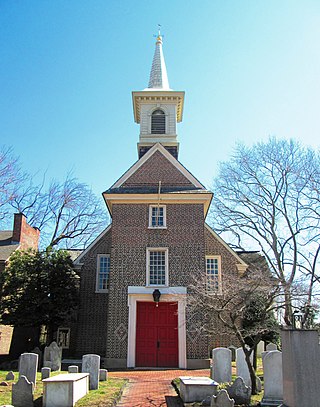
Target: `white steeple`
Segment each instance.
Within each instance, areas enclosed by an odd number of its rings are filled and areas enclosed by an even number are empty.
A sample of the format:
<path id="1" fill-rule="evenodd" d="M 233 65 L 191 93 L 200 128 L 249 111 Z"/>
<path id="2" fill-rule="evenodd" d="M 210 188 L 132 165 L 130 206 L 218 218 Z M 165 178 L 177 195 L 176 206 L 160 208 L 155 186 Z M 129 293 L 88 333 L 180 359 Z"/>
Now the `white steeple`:
<path id="1" fill-rule="evenodd" d="M 165 62 L 162 49 L 162 37 L 159 29 L 159 35 L 158 33 L 155 49 L 150 76 L 148 87 L 149 89 L 153 89 L 170 90 Z"/>
<path id="2" fill-rule="evenodd" d="M 140 159 L 155 143 L 160 143 L 176 158 L 178 157 L 179 143 L 177 139 L 177 134 L 176 127 L 177 123 L 182 121 L 182 117 L 184 100 L 184 92 L 171 90 L 170 88 L 162 48 L 162 37 L 159 30 L 156 42 L 149 83 L 148 87 L 141 91 L 132 91 L 134 116 L 135 122 L 140 124 L 140 133 L 138 145 L 138 154 Z"/>

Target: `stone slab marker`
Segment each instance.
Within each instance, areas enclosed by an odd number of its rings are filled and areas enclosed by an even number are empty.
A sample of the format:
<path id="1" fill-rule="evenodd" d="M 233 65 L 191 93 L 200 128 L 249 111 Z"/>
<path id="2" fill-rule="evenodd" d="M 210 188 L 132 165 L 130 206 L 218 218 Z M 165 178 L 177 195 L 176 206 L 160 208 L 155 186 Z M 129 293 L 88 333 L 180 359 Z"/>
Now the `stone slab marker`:
<path id="1" fill-rule="evenodd" d="M 13 372 L 11 371 L 9 372 L 8 372 L 6 376 L 6 380 L 14 380 L 15 378 L 15 376 Z"/>
<path id="2" fill-rule="evenodd" d="M 318 333 L 316 330 L 282 330 L 281 334 L 282 342 L 282 356 L 283 378 L 283 405 L 291 407 L 319 407 L 320 378 L 319 370 L 320 362 L 320 355 Z"/>
<path id="3" fill-rule="evenodd" d="M 216 395 L 218 396 L 213 396 L 212 398 L 210 407 L 234 407 L 234 400 L 230 398 L 226 390 L 224 389 L 223 389 Z"/>
<path id="4" fill-rule="evenodd" d="M 27 376 L 21 375 L 17 383 L 12 385 L 12 403 L 14 407 L 33 407 L 33 383 L 28 381 L 26 377 Z"/>
<path id="5" fill-rule="evenodd" d="M 238 377 L 242 377 L 243 380 L 246 385 L 251 387 L 251 382 L 250 373 L 245 359 L 245 355 L 243 349 L 239 347 L 236 351 L 236 374 Z"/>
<path id="6" fill-rule="evenodd" d="M 45 347 L 43 358 L 43 366 L 46 367 L 50 367 L 52 371 L 57 371 L 61 370 L 62 349 L 58 346 L 56 342 L 53 341 L 49 346 Z"/>
<path id="7" fill-rule="evenodd" d="M 51 373 L 51 369 L 48 367 L 43 367 L 41 370 L 41 379 L 43 380 L 49 378 Z"/>
<path id="8" fill-rule="evenodd" d="M 100 357 L 99 355 L 91 354 L 87 354 L 89 355 L 84 355 L 82 358 L 82 373 L 89 373 L 90 377 L 89 380 L 89 388 L 90 390 L 94 390 L 99 388 L 99 379 L 100 361 Z"/>
<path id="9" fill-rule="evenodd" d="M 263 398 L 261 402 L 261 406 L 278 406 L 282 403 L 283 399 L 283 389 L 282 366 L 282 353 L 278 351 L 269 351 L 263 360 L 264 384 L 264 394 Z"/>
<path id="10" fill-rule="evenodd" d="M 251 388 L 246 385 L 241 377 L 237 377 L 233 383 L 232 385 L 227 388 L 227 391 L 231 399 L 235 401 L 236 405 L 247 405 L 250 403 L 251 393 Z"/>
<path id="11" fill-rule="evenodd" d="M 219 383 L 232 382 L 231 360 L 232 362 L 232 350 L 225 348 L 215 348 L 212 352 L 212 365 L 211 378 L 215 381 Z"/>
<path id="12" fill-rule="evenodd" d="M 33 353 L 22 353 L 19 359 L 19 378 L 20 380 L 21 376 L 25 376 L 29 382 L 32 382 L 36 387 L 36 376 L 38 365 L 38 355 Z"/>
<path id="13" fill-rule="evenodd" d="M 107 381 L 108 375 L 108 370 L 104 369 L 100 369 L 99 372 L 99 381 Z"/>
<path id="14" fill-rule="evenodd" d="M 272 351 L 277 350 L 277 345 L 273 343 L 269 343 L 266 347 L 266 351 Z"/>
<path id="15" fill-rule="evenodd" d="M 77 365 L 72 365 L 68 366 L 68 373 L 78 373 L 79 369 Z"/>
<path id="16" fill-rule="evenodd" d="M 262 353 L 263 351 L 264 353 L 264 341 L 260 341 L 257 346 L 257 356 L 260 357 L 261 357 Z"/>

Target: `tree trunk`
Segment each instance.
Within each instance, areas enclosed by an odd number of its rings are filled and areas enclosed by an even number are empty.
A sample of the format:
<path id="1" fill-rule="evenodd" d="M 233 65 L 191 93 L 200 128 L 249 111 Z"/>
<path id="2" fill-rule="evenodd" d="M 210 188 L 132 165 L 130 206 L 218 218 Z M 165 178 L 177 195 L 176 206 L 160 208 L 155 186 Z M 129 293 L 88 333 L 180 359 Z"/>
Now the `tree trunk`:
<path id="1" fill-rule="evenodd" d="M 250 360 L 250 356 L 252 352 L 252 347 L 249 351 L 246 347 L 243 347 L 243 350 L 245 354 L 245 358 L 249 371 L 251 382 L 252 395 L 258 394 L 257 393 L 256 384 L 256 380 L 257 380 L 255 371 L 252 365 Z"/>

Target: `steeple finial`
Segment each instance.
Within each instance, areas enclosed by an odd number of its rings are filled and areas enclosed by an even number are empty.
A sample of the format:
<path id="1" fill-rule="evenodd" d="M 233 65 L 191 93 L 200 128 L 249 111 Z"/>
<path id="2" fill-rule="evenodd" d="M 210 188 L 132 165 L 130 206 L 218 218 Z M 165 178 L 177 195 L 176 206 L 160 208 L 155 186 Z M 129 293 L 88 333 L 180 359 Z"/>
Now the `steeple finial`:
<path id="1" fill-rule="evenodd" d="M 158 33 L 156 43 L 155 51 L 153 59 L 148 88 L 151 89 L 168 90 L 170 89 L 167 74 L 165 62 L 162 50 L 162 40 L 161 31 L 160 29 L 162 25 L 158 24 Z"/>

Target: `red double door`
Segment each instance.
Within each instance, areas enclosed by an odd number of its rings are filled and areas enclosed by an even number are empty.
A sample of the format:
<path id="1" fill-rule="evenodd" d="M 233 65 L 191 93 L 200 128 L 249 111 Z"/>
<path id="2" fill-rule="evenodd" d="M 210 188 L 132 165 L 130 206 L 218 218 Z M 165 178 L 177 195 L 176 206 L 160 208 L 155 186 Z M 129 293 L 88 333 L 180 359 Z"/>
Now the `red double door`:
<path id="1" fill-rule="evenodd" d="M 137 309 L 136 344 L 136 367 L 178 367 L 178 317 L 177 313 L 178 309 L 177 303 L 173 302 L 160 302 L 157 307 L 154 302 L 137 302 Z"/>

